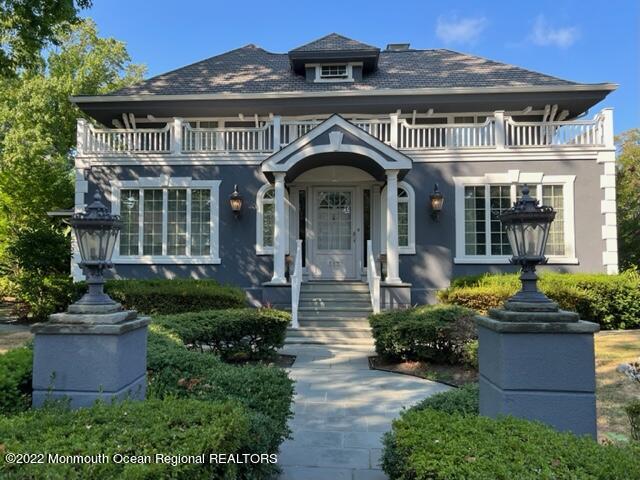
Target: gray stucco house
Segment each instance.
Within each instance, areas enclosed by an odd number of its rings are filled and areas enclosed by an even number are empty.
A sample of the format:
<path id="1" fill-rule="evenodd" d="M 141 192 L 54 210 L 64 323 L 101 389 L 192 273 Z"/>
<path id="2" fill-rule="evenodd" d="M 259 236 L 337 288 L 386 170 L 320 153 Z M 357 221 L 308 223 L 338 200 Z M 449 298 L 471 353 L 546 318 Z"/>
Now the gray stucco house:
<path id="1" fill-rule="evenodd" d="M 211 278 L 243 287 L 254 304 L 298 304 L 300 290 L 327 282 L 343 282 L 364 295 L 368 309 L 433 301 L 434 293 L 459 275 L 509 269 L 509 245 L 495 213 L 513 203 L 521 185 L 528 184 L 541 201 L 558 209 L 547 249 L 549 267 L 563 271 L 617 272 L 614 145 L 611 109 L 588 111 L 617 87 L 611 83 L 583 84 L 444 49 L 413 49 L 407 44 L 390 44 L 383 50 L 334 33 L 281 54 L 249 45 L 158 76 L 107 95 L 72 98 L 91 121 L 79 120 L 76 168 L 76 208 L 81 210 L 98 187 L 125 223 L 114 255 L 115 275 L 128 278 L 173 277 Z M 233 212 L 229 202 L 235 186 L 243 202 L 240 212 Z M 431 198 L 436 187 L 444 199 L 441 212 L 434 211 Z"/>

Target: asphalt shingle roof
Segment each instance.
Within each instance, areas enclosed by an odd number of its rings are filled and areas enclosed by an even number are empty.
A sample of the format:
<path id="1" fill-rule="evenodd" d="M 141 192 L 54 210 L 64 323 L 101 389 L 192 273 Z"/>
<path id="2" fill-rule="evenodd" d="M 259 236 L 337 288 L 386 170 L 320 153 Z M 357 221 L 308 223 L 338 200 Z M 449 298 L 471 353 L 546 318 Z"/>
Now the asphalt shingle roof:
<path id="1" fill-rule="evenodd" d="M 377 71 L 365 75 L 361 81 L 340 83 L 319 83 L 307 82 L 304 77 L 293 72 L 287 53 L 272 53 L 251 44 L 157 76 L 136 84 L 111 93 L 111 95 L 131 95 L 144 94 L 167 95 L 240 93 L 266 93 L 352 91 L 392 89 L 476 87 L 543 86 L 573 85 L 574 82 L 475 56 L 444 49 L 392 51 L 380 51 Z M 333 34 L 298 48 L 306 48 L 315 44 L 315 48 L 332 48 L 345 42 L 365 45 Z"/>
<path id="2" fill-rule="evenodd" d="M 378 48 L 343 36 L 336 33 L 332 33 L 330 34 L 291 50 L 294 52 L 308 52 L 329 51 L 342 50 L 347 51 L 374 50 L 378 50 Z"/>

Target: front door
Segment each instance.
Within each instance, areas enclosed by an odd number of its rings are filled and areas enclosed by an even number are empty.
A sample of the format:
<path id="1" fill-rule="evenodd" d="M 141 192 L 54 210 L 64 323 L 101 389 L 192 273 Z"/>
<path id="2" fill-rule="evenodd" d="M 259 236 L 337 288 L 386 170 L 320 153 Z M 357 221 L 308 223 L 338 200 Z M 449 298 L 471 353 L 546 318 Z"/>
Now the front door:
<path id="1" fill-rule="evenodd" d="M 356 216 L 354 212 L 355 189 L 342 187 L 331 188 L 330 187 L 314 188 L 314 211 L 312 228 L 315 240 L 311 265 L 311 274 L 314 279 L 337 280 L 352 279 L 356 277 L 356 235 L 355 222 Z"/>

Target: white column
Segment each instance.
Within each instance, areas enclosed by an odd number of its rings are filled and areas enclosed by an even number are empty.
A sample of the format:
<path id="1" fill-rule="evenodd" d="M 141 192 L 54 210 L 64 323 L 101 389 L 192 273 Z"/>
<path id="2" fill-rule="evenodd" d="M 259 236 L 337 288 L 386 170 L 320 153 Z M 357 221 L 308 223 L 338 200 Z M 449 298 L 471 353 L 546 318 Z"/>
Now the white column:
<path id="1" fill-rule="evenodd" d="M 495 140 L 496 148 L 500 150 L 504 149 L 506 144 L 506 127 L 504 115 L 505 114 L 504 110 L 494 111 L 495 125 Z"/>
<path id="2" fill-rule="evenodd" d="M 392 147 L 397 148 L 398 146 L 398 135 L 399 113 L 391 113 L 390 116 L 390 142 Z"/>
<path id="3" fill-rule="evenodd" d="M 88 122 L 82 118 L 78 118 L 77 121 L 77 153 L 81 154 L 85 153 L 86 145 L 86 139 L 88 128 Z"/>
<path id="4" fill-rule="evenodd" d="M 281 148 L 281 119 L 280 115 L 275 115 L 273 118 L 273 151 L 279 151 Z"/>
<path id="5" fill-rule="evenodd" d="M 399 274 L 398 234 L 398 197 L 397 193 L 398 187 L 398 170 L 387 170 L 386 174 L 387 178 L 387 194 L 386 217 L 386 236 L 387 246 L 386 250 L 387 268 L 386 283 L 402 283 Z"/>
<path id="6" fill-rule="evenodd" d="M 183 132 L 183 118 L 174 117 L 173 126 L 173 144 L 172 153 L 178 155 L 182 153 L 182 146 L 183 140 L 182 136 Z"/>
<path id="7" fill-rule="evenodd" d="M 287 231 L 285 211 L 285 195 L 284 186 L 285 172 L 278 172 L 273 175 L 275 175 L 275 214 L 274 237 L 274 252 L 273 256 L 274 266 L 274 271 L 272 279 L 272 283 L 278 283 L 282 284 L 286 283 L 285 272 L 285 253 L 287 238 Z"/>

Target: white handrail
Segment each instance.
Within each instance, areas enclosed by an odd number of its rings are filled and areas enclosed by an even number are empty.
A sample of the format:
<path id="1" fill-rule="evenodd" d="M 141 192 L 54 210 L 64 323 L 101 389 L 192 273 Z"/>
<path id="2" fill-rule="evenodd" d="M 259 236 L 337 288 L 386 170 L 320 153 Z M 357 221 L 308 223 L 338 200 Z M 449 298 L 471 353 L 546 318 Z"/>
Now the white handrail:
<path id="1" fill-rule="evenodd" d="M 370 293 L 372 308 L 374 313 L 380 313 L 380 287 L 381 277 L 377 272 L 375 259 L 373 255 L 372 242 L 371 240 L 367 240 L 367 277 Z"/>
<path id="2" fill-rule="evenodd" d="M 296 240 L 296 252 L 294 262 L 294 269 L 291 278 L 291 287 L 292 297 L 291 302 L 292 324 L 292 328 L 296 329 L 299 328 L 298 313 L 299 300 L 301 287 L 302 277 L 302 240 Z"/>

